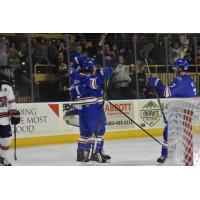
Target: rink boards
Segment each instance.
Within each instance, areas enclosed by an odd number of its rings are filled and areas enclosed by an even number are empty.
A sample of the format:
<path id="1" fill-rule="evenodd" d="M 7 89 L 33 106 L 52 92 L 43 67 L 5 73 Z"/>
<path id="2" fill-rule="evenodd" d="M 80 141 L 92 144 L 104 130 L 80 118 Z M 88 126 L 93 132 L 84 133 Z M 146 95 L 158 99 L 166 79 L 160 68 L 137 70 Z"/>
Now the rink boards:
<path id="1" fill-rule="evenodd" d="M 74 104 L 71 102 L 47 103 L 34 103 L 18 104 L 17 107 L 21 114 L 21 123 L 17 127 L 17 146 L 31 146 L 49 144 L 68 143 L 77 141 L 79 134 L 79 128 L 75 126 L 67 124 L 65 120 L 74 125 L 78 125 L 78 116 L 67 117 L 64 121 L 63 117 L 66 111 L 74 108 Z M 151 134 L 155 136 L 159 136 L 162 134 L 163 126 L 164 126 L 163 119 L 158 103 L 156 99 L 150 99 L 146 100 L 116 100 L 111 102 L 125 113 L 132 119 Z M 110 104 L 107 101 L 104 106 L 107 118 L 107 130 L 105 135 L 105 139 L 118 139 L 125 138 L 144 137 L 148 135 L 145 133 L 122 114 L 115 108 Z M 166 103 L 168 99 L 161 99 L 163 109 L 166 110 Z"/>

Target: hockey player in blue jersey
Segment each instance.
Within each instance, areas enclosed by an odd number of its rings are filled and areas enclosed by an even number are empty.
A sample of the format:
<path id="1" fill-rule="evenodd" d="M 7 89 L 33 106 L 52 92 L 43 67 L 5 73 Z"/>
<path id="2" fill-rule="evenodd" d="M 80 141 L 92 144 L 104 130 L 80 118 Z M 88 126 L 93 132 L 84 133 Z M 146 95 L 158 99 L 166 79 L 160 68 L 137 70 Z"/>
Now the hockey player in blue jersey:
<path id="1" fill-rule="evenodd" d="M 76 79 L 70 89 L 71 98 L 75 100 L 75 104 L 77 108 L 79 117 L 80 133 L 80 137 L 78 141 L 77 157 L 77 161 L 82 162 L 87 162 L 91 160 L 97 162 L 104 163 L 111 159 L 111 157 L 103 152 L 104 136 L 105 131 L 106 119 L 104 110 L 103 105 L 104 101 L 103 96 L 104 96 L 104 92 L 101 87 L 102 87 L 108 77 L 112 76 L 112 67 L 107 68 L 97 71 L 96 64 L 93 60 L 86 59 L 82 65 L 79 71 L 72 71 L 71 75 L 73 79 Z M 95 147 L 95 152 L 91 150 L 94 146 L 94 140 L 98 140 Z"/>
<path id="2" fill-rule="evenodd" d="M 80 70 L 83 66 L 84 62 L 88 61 L 91 59 L 89 57 L 85 56 L 76 56 L 78 57 L 74 57 L 73 60 L 71 68 L 73 68 L 75 70 Z"/>
<path id="3" fill-rule="evenodd" d="M 79 57 L 74 57 L 73 60 L 72 64 L 70 68 L 70 79 L 71 85 L 75 82 L 73 81 L 78 81 L 80 76 L 80 70 L 83 69 L 83 64 L 84 66 L 86 62 L 87 63 L 90 59 L 89 57 L 83 56 L 77 56 Z"/>
<path id="4" fill-rule="evenodd" d="M 177 75 L 171 83 L 167 85 L 163 85 L 160 79 L 153 77 L 149 77 L 148 80 L 148 85 L 155 88 L 158 94 L 168 98 L 173 97 L 180 98 L 184 98 L 195 97 L 196 95 L 196 89 L 195 84 L 191 77 L 187 74 L 187 71 L 189 67 L 187 60 L 179 58 L 175 63 L 174 69 L 175 69 Z M 162 149 L 161 155 L 157 160 L 157 162 L 162 163 L 164 163 L 168 155 L 168 150 L 166 146 L 163 146 Z M 163 134 L 164 144 L 166 144 L 167 146 L 168 138 L 168 127 L 166 123 Z"/>

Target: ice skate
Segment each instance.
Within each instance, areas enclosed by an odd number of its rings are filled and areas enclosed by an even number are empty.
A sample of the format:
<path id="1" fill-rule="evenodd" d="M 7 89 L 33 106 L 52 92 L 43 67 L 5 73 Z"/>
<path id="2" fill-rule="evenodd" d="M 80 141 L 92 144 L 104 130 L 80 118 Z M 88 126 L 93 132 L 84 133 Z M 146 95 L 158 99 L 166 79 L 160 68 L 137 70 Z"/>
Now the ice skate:
<path id="1" fill-rule="evenodd" d="M 107 158 L 106 160 L 104 156 L 101 156 L 103 155 L 99 152 L 95 152 L 97 153 L 92 153 L 91 158 L 90 160 L 93 161 L 100 163 L 107 163 Z"/>
<path id="2" fill-rule="evenodd" d="M 164 163 L 167 158 L 167 156 L 165 156 L 161 155 L 157 160 L 158 163 Z"/>
<path id="3" fill-rule="evenodd" d="M 6 158 L 4 158 L 0 157 L 0 165 L 5 166 L 12 166 L 11 163 L 10 164 Z"/>
<path id="4" fill-rule="evenodd" d="M 77 150 L 77 157 L 76 161 L 79 162 L 89 162 L 89 160 L 88 155 L 89 157 L 89 152 L 87 151 L 82 150 L 78 149 Z"/>
<path id="5" fill-rule="evenodd" d="M 100 153 L 103 159 L 108 160 L 106 161 L 111 160 L 111 156 L 106 154 L 104 150 L 101 150 Z"/>

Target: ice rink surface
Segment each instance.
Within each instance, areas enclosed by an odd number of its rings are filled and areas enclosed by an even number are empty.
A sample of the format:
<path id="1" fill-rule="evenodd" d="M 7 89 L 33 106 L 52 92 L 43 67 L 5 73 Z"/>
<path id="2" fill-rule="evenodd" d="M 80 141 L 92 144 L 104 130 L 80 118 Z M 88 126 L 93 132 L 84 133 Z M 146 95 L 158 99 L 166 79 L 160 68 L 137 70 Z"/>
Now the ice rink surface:
<path id="1" fill-rule="evenodd" d="M 160 155 L 161 148 L 160 145 L 150 138 L 136 138 L 132 139 L 115 140 L 105 141 L 105 152 L 112 156 L 112 159 L 110 163 L 103 164 L 99 164 L 95 162 L 90 162 L 84 165 L 100 165 L 123 166 L 127 166 L 125 165 L 134 166 L 152 166 L 157 165 L 156 160 Z M 76 142 L 71 144 L 55 145 L 42 146 L 38 147 L 18 148 L 17 151 L 17 156 L 18 160 L 16 162 L 13 157 L 13 148 L 10 152 L 9 159 L 13 165 L 22 166 L 75 166 L 80 165 L 75 161 L 76 157 L 76 150 L 77 146 Z"/>

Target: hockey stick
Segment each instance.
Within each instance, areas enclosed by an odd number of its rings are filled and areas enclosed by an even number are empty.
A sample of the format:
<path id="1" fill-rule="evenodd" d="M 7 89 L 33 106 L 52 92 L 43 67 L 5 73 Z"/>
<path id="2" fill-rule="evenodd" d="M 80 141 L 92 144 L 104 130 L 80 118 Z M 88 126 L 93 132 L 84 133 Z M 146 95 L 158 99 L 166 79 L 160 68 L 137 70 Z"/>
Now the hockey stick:
<path id="1" fill-rule="evenodd" d="M 16 124 L 14 124 L 14 158 L 17 162 L 17 156 L 16 149 L 17 147 L 16 142 L 16 133 L 17 131 Z"/>
<path id="2" fill-rule="evenodd" d="M 109 103 L 120 112 L 132 122 L 143 131 L 158 143 L 162 146 L 168 146 L 165 144 L 163 144 L 153 136 L 147 131 L 143 128 L 136 122 L 127 115 L 121 110 L 111 102 L 109 101 L 111 100 L 105 99 L 105 101 L 107 101 Z M 94 146 L 95 147 L 93 151 L 94 152 L 97 150 L 95 149 L 97 145 L 97 138 L 96 138 Z M 74 124 L 70 124 L 67 120 L 66 122 L 67 124 L 77 127 L 81 127 L 79 126 Z M 100 121 L 102 120 L 99 120 L 98 128 L 98 132 L 99 132 L 100 126 Z M 89 157 L 90 159 L 92 152 L 92 148 L 90 150 Z"/>
<path id="3" fill-rule="evenodd" d="M 120 112 L 132 122 L 143 131 L 148 135 L 154 140 L 162 146 L 166 146 L 167 145 L 162 143 L 153 136 L 147 131 L 143 128 L 137 123 L 127 115 L 121 110 L 110 101 L 109 100 L 105 100 L 109 103 Z"/>
<path id="4" fill-rule="evenodd" d="M 157 100 L 162 114 L 165 124 L 167 124 L 166 115 L 165 117 L 164 111 L 162 107 L 162 105 L 159 97 L 157 92 L 155 88 L 153 86 L 154 91 L 156 95 Z M 147 60 L 145 59 L 146 66 L 148 71 L 149 76 L 152 77 L 152 74 L 151 74 L 149 66 Z"/>

